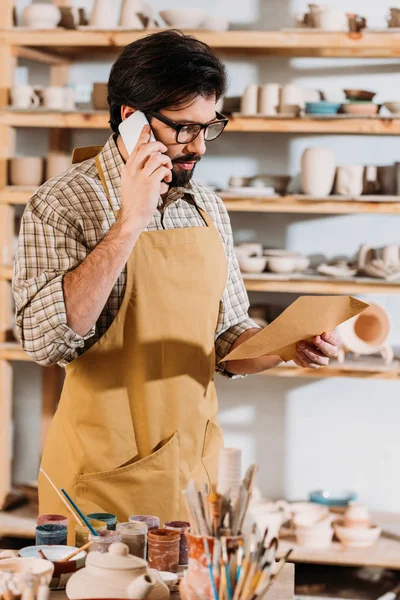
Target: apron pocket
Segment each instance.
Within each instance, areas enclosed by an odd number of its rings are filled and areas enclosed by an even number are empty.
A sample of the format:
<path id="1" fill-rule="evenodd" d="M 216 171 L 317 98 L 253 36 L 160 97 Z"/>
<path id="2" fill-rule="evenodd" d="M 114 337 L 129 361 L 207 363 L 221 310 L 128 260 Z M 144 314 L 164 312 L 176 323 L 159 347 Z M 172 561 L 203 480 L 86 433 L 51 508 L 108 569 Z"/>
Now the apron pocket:
<path id="1" fill-rule="evenodd" d="M 160 517 L 162 524 L 171 519 L 178 519 L 180 490 L 179 479 L 179 433 L 177 432 L 152 454 L 127 466 L 107 471 L 80 475 L 77 479 L 77 503 L 86 515 L 90 512 L 110 512 L 117 515 L 119 521 L 127 521 L 131 515 L 140 514 L 150 514 Z"/>
<path id="2" fill-rule="evenodd" d="M 218 474 L 218 469 L 219 451 L 224 445 L 223 436 L 221 428 L 218 424 L 212 421 L 208 421 L 206 428 L 204 442 L 202 457 L 202 463 L 207 474 L 209 487 L 210 491 L 214 485 L 217 486 Z"/>

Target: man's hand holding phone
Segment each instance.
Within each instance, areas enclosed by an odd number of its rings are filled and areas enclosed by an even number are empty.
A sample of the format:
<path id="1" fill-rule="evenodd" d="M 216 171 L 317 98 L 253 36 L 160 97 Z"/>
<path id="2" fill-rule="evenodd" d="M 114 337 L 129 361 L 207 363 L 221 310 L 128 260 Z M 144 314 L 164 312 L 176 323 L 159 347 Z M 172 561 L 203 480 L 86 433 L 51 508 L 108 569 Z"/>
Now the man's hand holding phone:
<path id="1" fill-rule="evenodd" d="M 121 172 L 121 208 L 119 219 L 135 229 L 141 231 L 146 228 L 155 213 L 160 196 L 168 192 L 168 185 L 172 180 L 172 163 L 170 158 L 162 153 L 167 151 L 167 147 L 160 142 L 150 142 L 151 134 L 150 125 L 144 125 L 137 143 L 132 153 L 129 157 Z"/>

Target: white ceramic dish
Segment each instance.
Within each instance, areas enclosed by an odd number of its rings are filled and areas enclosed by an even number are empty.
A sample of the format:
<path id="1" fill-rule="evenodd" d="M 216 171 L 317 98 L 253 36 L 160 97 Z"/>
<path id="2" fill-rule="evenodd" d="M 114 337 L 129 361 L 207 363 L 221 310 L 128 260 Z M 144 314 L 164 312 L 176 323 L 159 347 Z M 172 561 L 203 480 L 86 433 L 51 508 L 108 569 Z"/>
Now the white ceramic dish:
<path id="1" fill-rule="evenodd" d="M 372 546 L 379 538 L 381 534 L 381 529 L 377 526 L 373 525 L 369 528 L 359 529 L 361 528 L 347 528 L 343 526 L 343 522 L 338 522 L 334 524 L 335 534 L 343 545 L 348 548 L 362 548 Z"/>
<path id="2" fill-rule="evenodd" d="M 259 257 L 263 257 L 263 249 L 262 244 L 255 242 L 248 242 L 235 247 L 235 251 L 237 255 L 249 256 L 254 255 Z"/>
<path id="3" fill-rule="evenodd" d="M 267 263 L 267 258 L 262 256 L 258 257 L 244 256 L 242 255 L 238 257 L 239 266 L 242 272 L 247 273 L 261 273 L 265 270 Z"/>
<path id="4" fill-rule="evenodd" d="M 273 256 L 269 257 L 265 257 L 268 262 L 268 268 L 271 272 L 276 273 L 284 274 L 293 273 L 296 268 L 296 261 L 295 257 L 286 256 L 278 256 L 274 257 Z"/>
<path id="5" fill-rule="evenodd" d="M 204 11 L 197 9 L 188 8 L 184 9 L 169 9 L 160 11 L 160 15 L 167 25 L 185 29 L 196 29 L 200 27 L 207 17 L 207 15 Z"/>
<path id="6" fill-rule="evenodd" d="M 159 574 L 160 575 L 162 580 L 169 588 L 173 587 L 177 583 L 178 579 L 178 575 L 174 573 L 164 571 L 160 571 Z"/>
<path id="7" fill-rule="evenodd" d="M 393 114 L 400 114 L 400 102 L 387 102 L 383 105 Z"/>

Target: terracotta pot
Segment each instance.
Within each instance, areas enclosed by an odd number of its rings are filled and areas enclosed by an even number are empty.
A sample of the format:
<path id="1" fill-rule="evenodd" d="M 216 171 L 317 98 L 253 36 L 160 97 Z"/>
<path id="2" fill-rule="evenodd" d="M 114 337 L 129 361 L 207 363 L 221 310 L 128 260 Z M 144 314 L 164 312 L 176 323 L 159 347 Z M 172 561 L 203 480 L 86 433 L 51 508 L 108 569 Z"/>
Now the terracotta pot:
<path id="1" fill-rule="evenodd" d="M 390 334 L 391 325 L 388 313 L 383 307 L 372 302 L 365 311 L 342 324 L 337 328 L 343 345 L 346 350 L 352 352 L 356 355 L 370 355 L 381 352 L 387 345 L 387 341 Z"/>
<path id="2" fill-rule="evenodd" d="M 301 162 L 301 175 L 303 192 L 314 197 L 325 197 L 330 195 L 333 186 L 335 175 L 335 157 L 333 151 L 327 148 L 309 148 L 304 151 Z"/>
<path id="3" fill-rule="evenodd" d="M 353 165 L 351 166 L 341 166 L 337 168 L 335 186 L 335 192 L 340 195 L 356 197 L 362 195 L 363 187 L 364 165 Z"/>
<path id="4" fill-rule="evenodd" d="M 211 557 L 213 556 L 214 544 L 214 538 L 202 536 L 196 536 L 186 533 L 189 550 L 189 557 L 188 568 L 180 584 L 180 594 L 181 600 L 214 600 L 214 596 L 204 547 L 204 539 L 208 539 L 208 545 Z M 217 590 L 219 586 L 219 576 L 217 572 L 214 574 Z"/>
<path id="5" fill-rule="evenodd" d="M 109 107 L 107 97 L 107 83 L 94 83 L 93 85 L 92 100 L 93 106 L 95 110 L 101 110 L 103 111 L 108 110 Z"/>
<path id="6" fill-rule="evenodd" d="M 39 186 L 43 181 L 43 159 L 40 157 L 17 157 L 10 160 L 10 179 L 11 185 L 18 186 Z"/>
<path id="7" fill-rule="evenodd" d="M 49 154 L 46 160 L 45 176 L 46 180 L 56 177 L 71 167 L 71 156 L 68 154 L 59 154 L 55 153 L 53 154 Z"/>

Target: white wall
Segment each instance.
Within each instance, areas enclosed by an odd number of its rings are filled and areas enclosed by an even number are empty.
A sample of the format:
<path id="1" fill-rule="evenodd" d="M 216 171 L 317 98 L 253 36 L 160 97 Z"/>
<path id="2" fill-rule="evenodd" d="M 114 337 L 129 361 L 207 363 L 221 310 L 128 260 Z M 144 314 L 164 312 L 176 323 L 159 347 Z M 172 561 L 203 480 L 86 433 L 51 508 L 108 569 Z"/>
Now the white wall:
<path id="1" fill-rule="evenodd" d="M 375 509 L 397 510 L 400 503 L 400 484 L 397 477 L 400 463 L 400 442 L 397 430 L 400 414 L 398 383 L 341 379 L 316 381 L 284 380 L 260 376 L 234 382 L 218 378 L 222 422 L 227 444 L 243 447 L 245 465 L 253 461 L 260 464 L 259 484 L 266 495 L 304 498 L 309 490 L 320 487 L 353 488 Z M 295 136 L 279 134 L 227 134 L 210 146 L 208 155 L 198 167 L 198 177 L 212 183 L 225 184 L 232 173 L 250 175 L 262 172 L 297 174 L 302 150 L 308 146 L 330 146 L 335 152 L 338 163 L 389 164 L 400 160 L 400 144 L 397 138 L 348 136 Z M 313 255 L 324 254 L 329 258 L 339 255 L 353 255 L 362 241 L 378 245 L 398 241 L 399 216 L 311 216 L 234 214 L 232 221 L 237 239 L 258 239 L 265 244 L 286 247 Z M 336 94 L 349 85 L 378 91 L 377 101 L 400 99 L 399 60 L 306 59 L 227 57 L 230 81 L 230 95 L 240 95 L 247 83 L 275 81 L 283 83 L 289 80 Z M 232 15 L 234 27 L 266 28 L 291 27 L 293 14 L 306 9 L 306 0 L 248 0 L 236 3 L 232 11 L 232 0 L 192 0 L 189 6 L 201 6 L 216 15 Z M 368 16 L 370 26 L 384 27 L 391 1 L 359 0 L 334 0 L 335 9 L 356 12 Z M 19 151 L 42 153 L 46 148 L 46 133 L 26 132 L 19 137 Z M 400 303 L 397 298 L 379 297 L 380 302 L 391 312 L 393 323 L 392 343 L 400 343 Z M 16 406 L 28 406 L 32 430 L 36 431 L 38 398 L 29 398 L 21 393 Z M 17 463 L 16 476 L 30 479 L 35 476 L 36 461 Z M 70 84 L 85 82 L 88 76 L 87 63 L 81 63 L 72 68 Z M 152 0 L 153 9 L 188 6 L 187 0 Z M 77 132 L 73 141 L 84 143 L 105 138 L 102 132 Z M 287 302 L 293 300 L 292 296 L 255 294 L 256 302 Z M 98 64 L 90 69 L 90 76 L 105 82 L 110 64 Z M 30 70 L 30 81 L 45 82 L 43 70 Z M 23 66 L 17 76 L 23 81 L 28 75 Z M 77 5 L 91 7 L 91 0 L 78 0 Z M 18 371 L 18 377 L 25 377 L 26 365 Z M 28 0 L 17 4 L 21 8 Z"/>

